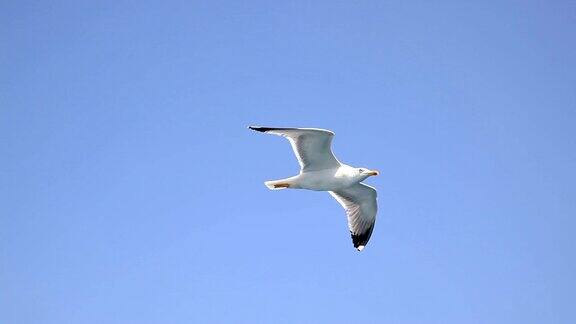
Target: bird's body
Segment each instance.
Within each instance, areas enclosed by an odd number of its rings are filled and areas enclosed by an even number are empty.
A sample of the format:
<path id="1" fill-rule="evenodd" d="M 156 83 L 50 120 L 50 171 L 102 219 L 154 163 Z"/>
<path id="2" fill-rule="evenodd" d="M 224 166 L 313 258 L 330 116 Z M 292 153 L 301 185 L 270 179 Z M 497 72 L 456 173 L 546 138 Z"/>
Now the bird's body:
<path id="1" fill-rule="evenodd" d="M 359 182 L 356 177 L 357 173 L 356 169 L 343 164 L 341 166 L 334 168 L 315 171 L 301 172 L 299 175 L 285 179 L 277 180 L 278 182 L 290 184 L 288 188 L 299 189 L 304 189 L 318 191 L 338 191 L 349 187 Z"/>
<path id="2" fill-rule="evenodd" d="M 327 130 L 311 128 L 283 128 L 255 127 L 251 126 L 249 129 L 281 136 L 288 138 L 302 169 L 298 175 L 288 178 L 264 182 L 270 190 L 291 189 L 304 189 L 318 191 L 328 191 L 342 206 L 346 211 L 349 227 L 354 245 L 359 251 L 363 249 L 371 236 L 377 211 L 376 190 L 360 182 L 373 175 L 377 175 L 379 171 L 372 171 L 368 169 L 351 167 L 338 161 L 333 154 L 331 148 L 331 143 L 334 133 Z"/>

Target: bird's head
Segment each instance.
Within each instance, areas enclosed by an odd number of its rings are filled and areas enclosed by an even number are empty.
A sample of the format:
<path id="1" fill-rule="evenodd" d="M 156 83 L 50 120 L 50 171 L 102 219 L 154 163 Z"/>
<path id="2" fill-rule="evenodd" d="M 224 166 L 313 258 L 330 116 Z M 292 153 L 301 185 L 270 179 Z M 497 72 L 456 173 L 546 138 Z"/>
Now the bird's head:
<path id="1" fill-rule="evenodd" d="M 367 168 L 358 168 L 356 169 L 357 173 L 357 177 L 361 178 L 361 181 L 371 176 L 374 176 L 379 175 L 379 171 L 373 170 L 371 170 Z"/>

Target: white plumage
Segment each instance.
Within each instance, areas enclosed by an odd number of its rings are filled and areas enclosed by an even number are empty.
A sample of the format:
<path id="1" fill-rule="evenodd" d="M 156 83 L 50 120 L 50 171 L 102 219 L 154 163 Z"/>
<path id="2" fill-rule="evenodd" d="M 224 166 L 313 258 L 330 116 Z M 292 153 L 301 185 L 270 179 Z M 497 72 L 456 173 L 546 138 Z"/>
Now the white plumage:
<path id="1" fill-rule="evenodd" d="M 252 130 L 286 137 L 289 141 L 301 167 L 301 172 L 297 175 L 289 178 L 264 182 L 269 189 L 276 190 L 289 188 L 294 189 L 305 189 L 319 191 L 328 191 L 340 204 L 345 209 L 348 219 L 348 223 L 354 246 L 359 251 L 363 250 L 371 236 L 374 226 L 377 210 L 377 194 L 375 189 L 360 182 L 371 176 L 379 173 L 365 168 L 355 168 L 339 162 L 333 154 L 331 148 L 331 144 L 334 133 L 328 130 L 312 128 L 278 128 L 250 126 Z"/>

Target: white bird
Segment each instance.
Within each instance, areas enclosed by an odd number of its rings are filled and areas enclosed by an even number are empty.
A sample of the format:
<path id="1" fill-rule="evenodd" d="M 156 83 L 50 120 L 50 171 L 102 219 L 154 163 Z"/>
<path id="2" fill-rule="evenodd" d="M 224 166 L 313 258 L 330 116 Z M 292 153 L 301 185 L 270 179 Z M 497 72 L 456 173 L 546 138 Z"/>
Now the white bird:
<path id="1" fill-rule="evenodd" d="M 285 137 L 288 139 L 299 162 L 301 169 L 298 175 L 288 178 L 264 182 L 270 190 L 291 189 L 305 189 L 319 191 L 328 191 L 340 204 L 345 209 L 348 220 L 348 224 L 354 247 L 359 251 L 363 250 L 370 238 L 374 227 L 377 210 L 377 192 L 373 187 L 360 183 L 370 176 L 379 175 L 378 171 L 362 168 L 356 168 L 339 162 L 332 153 L 331 144 L 334 133 L 328 130 L 312 128 L 279 128 L 248 126 L 253 130 Z"/>

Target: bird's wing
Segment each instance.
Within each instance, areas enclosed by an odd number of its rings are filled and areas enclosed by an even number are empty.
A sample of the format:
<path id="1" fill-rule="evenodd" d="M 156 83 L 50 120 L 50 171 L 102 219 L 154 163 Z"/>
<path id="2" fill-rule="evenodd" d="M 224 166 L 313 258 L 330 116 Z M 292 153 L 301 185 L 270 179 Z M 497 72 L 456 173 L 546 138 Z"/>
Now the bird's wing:
<path id="1" fill-rule="evenodd" d="M 360 251 L 363 249 L 369 240 L 374 227 L 377 210 L 377 193 L 374 187 L 359 183 L 348 188 L 336 192 L 332 191 L 329 192 L 341 205 L 346 211 L 348 220 L 348 224 L 354 246 Z"/>
<path id="2" fill-rule="evenodd" d="M 311 128 L 274 128 L 250 126 L 249 128 L 256 131 L 268 133 L 285 137 L 288 139 L 299 162 L 302 172 L 336 168 L 340 167 L 340 163 L 333 154 L 331 148 L 331 144 L 334 133 L 328 130 Z"/>

